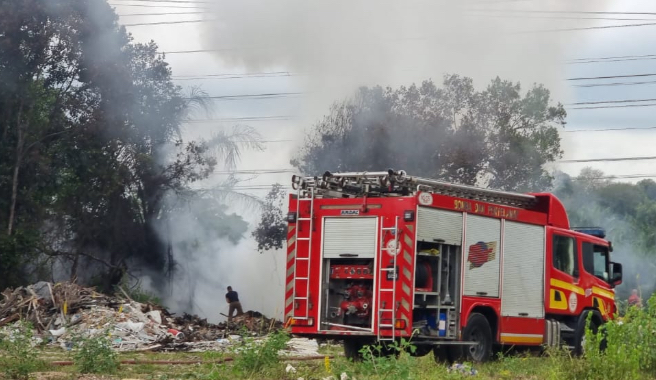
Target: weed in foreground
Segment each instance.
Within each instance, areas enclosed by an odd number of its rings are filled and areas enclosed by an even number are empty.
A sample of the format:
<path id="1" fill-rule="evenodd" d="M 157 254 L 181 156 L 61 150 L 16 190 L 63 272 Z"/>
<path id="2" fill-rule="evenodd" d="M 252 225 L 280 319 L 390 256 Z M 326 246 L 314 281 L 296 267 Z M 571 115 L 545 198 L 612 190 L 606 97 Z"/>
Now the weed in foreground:
<path id="1" fill-rule="evenodd" d="M 34 336 L 31 324 L 24 322 L 19 322 L 6 334 L 0 336 L 0 369 L 8 379 L 28 380 L 29 374 L 40 370 L 45 367 L 45 363 L 38 358 L 39 353 L 34 346 Z"/>
<path id="2" fill-rule="evenodd" d="M 285 348 L 290 338 L 286 332 L 280 331 L 271 333 L 267 338 L 258 341 L 247 333 L 243 333 L 243 344 L 239 347 L 233 348 L 234 360 L 232 368 L 236 375 L 244 375 L 249 378 L 256 374 L 262 374 L 264 369 L 276 371 L 281 371 L 279 355 L 279 351 Z"/>
<path id="3" fill-rule="evenodd" d="M 115 373 L 119 367 L 119 361 L 116 353 L 112 348 L 110 339 L 107 330 L 99 335 L 85 338 L 77 337 L 75 342 L 78 349 L 74 356 L 76 368 L 80 373 L 111 374 Z"/>

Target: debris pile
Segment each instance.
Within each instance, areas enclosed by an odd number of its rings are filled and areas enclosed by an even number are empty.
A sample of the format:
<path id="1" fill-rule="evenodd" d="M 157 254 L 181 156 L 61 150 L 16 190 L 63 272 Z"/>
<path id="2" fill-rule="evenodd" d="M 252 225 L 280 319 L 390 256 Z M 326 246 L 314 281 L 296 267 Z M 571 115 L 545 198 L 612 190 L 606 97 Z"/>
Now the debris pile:
<path id="1" fill-rule="evenodd" d="M 0 328 L 7 327 L 20 320 L 31 322 L 41 339 L 59 345 L 65 349 L 70 349 L 75 339 L 107 334 L 111 337 L 114 348 L 122 351 L 145 350 L 178 350 L 201 351 L 213 349 L 223 349 L 232 342 L 241 338 L 237 333 L 247 333 L 253 335 L 264 335 L 272 331 L 282 328 L 281 322 L 267 318 L 257 311 L 249 311 L 227 323 L 212 324 L 194 315 L 175 316 L 158 305 L 135 302 L 125 292 L 123 297 L 113 297 L 98 293 L 92 289 L 69 283 L 56 283 L 40 282 L 33 285 L 3 291 L 0 303 Z"/>

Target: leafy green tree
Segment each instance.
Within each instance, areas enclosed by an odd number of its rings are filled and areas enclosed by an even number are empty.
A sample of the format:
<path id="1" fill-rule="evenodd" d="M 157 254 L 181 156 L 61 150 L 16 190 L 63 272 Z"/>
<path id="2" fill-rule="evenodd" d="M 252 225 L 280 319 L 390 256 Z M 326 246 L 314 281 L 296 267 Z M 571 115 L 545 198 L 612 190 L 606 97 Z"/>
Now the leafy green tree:
<path id="1" fill-rule="evenodd" d="M 437 178 L 460 183 L 512 190 L 544 190 L 551 185 L 552 178 L 543 167 L 545 163 L 553 162 L 562 155 L 557 127 L 565 124 L 566 112 L 561 104 L 552 105 L 549 91 L 542 86 L 535 85 L 522 95 L 521 85 L 495 78 L 484 91 L 475 91 L 472 79 L 447 74 L 440 89 L 431 81 L 425 81 L 419 86 L 401 87 L 397 89 L 376 87 L 360 89 L 354 98 L 334 104 L 329 114 L 316 124 L 300 154 L 292 160 L 292 164 L 308 175 L 331 171 L 359 171 L 384 170 L 390 167 L 404 169 L 413 174 Z"/>
<path id="2" fill-rule="evenodd" d="M 261 252 L 273 249 L 281 249 L 287 236 L 287 221 L 285 217 L 284 207 L 286 203 L 287 193 L 280 184 L 274 184 L 264 200 L 262 209 L 262 216 L 260 222 L 252 234 L 255 238 L 258 244 L 258 250 Z"/>
<path id="3" fill-rule="evenodd" d="M 175 217 L 166 201 L 169 194 L 192 195 L 191 184 L 206 179 L 222 161 L 228 168 L 237 161 L 241 147 L 259 148 L 257 132 L 243 126 L 205 141 L 183 141 L 182 126 L 194 114 L 210 111 L 210 101 L 205 94 L 194 88 L 189 95 L 171 82 L 171 70 L 154 43 L 136 44 L 117 22 L 118 17 L 106 1 L 46 0 L 2 1 L 0 5 L 0 129 L 0 217 L 5 232 L 0 234 L 0 288 L 43 275 L 43 269 L 57 262 L 69 271 L 71 277 L 86 280 L 95 273 L 105 288 L 118 283 L 130 268 L 138 265 L 161 273 L 169 264 L 168 245 L 158 228 L 164 221 Z M 217 203 L 205 208 L 223 216 Z M 206 202 L 219 202 L 214 197 Z M 236 231 L 229 238 L 237 239 Z"/>

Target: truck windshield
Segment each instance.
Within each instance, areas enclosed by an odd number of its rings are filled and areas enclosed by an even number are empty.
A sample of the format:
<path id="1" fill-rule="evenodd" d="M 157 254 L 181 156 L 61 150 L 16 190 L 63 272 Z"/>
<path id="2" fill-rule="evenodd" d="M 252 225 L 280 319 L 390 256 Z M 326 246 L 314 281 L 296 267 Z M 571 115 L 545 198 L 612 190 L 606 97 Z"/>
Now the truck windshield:
<path id="1" fill-rule="evenodd" d="M 583 264 L 585 271 L 605 281 L 609 281 L 608 268 L 609 263 L 608 256 L 608 247 L 597 245 L 586 242 L 582 242 Z"/>

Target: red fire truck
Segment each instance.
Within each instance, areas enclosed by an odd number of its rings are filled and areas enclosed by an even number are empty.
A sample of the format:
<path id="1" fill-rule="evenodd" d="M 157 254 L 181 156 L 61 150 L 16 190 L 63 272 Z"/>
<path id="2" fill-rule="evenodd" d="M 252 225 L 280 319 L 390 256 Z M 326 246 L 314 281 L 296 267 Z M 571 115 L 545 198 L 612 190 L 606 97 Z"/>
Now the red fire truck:
<path id="1" fill-rule="evenodd" d="M 540 346 L 567 345 L 580 352 L 587 318 L 590 312 L 593 331 L 616 313 L 613 288 L 622 282 L 622 265 L 610 261 L 611 245 L 600 228 L 571 229 L 565 207 L 554 195 L 546 193 L 524 194 L 477 188 L 410 176 L 402 171 L 390 170 L 386 172 L 326 173 L 320 177 L 293 177 L 292 183 L 297 192 L 289 197 L 285 306 L 285 319 L 293 334 L 344 340 L 345 355 L 355 358 L 362 345 L 377 342 L 387 344 L 404 336 L 417 346 L 416 355 L 424 355 L 433 351 L 437 358 L 454 359 L 464 354 L 471 361 L 486 361 L 499 345 Z"/>

